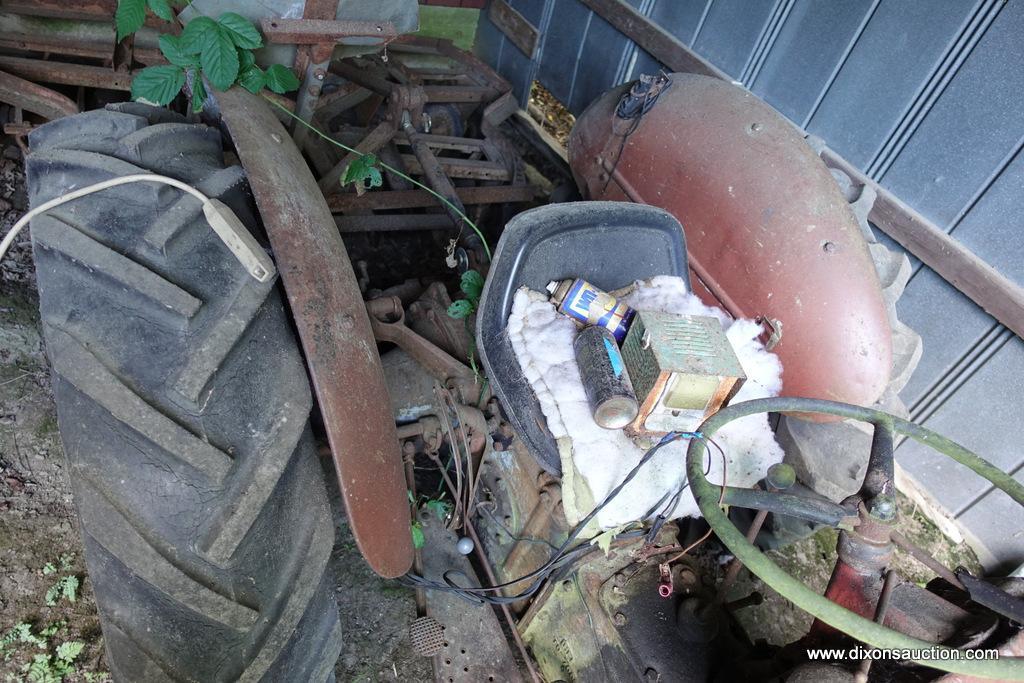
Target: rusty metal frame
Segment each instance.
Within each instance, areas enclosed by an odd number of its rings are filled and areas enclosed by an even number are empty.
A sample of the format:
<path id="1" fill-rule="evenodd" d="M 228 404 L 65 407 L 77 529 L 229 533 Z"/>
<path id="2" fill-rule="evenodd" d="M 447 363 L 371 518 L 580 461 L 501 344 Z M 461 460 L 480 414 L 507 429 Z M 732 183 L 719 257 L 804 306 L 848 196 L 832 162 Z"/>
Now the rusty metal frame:
<path id="1" fill-rule="evenodd" d="M 0 101 L 6 102 L 50 120 L 75 114 L 79 111 L 77 103 L 64 95 L 33 82 L 0 70 Z"/>
<path id="2" fill-rule="evenodd" d="M 377 349 L 355 275 L 324 198 L 300 152 L 275 116 L 260 98 L 237 87 L 216 95 L 223 118 L 244 166 L 274 252 L 310 370 L 353 534 L 364 557 L 375 572 L 388 578 L 406 574 L 414 559 L 402 461 L 397 437 Z"/>

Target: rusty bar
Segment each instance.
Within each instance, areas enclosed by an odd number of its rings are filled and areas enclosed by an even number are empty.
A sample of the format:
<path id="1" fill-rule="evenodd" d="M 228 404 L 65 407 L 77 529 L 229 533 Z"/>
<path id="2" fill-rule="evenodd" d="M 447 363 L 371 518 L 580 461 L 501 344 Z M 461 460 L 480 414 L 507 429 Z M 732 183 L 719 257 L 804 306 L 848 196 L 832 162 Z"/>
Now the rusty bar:
<path id="1" fill-rule="evenodd" d="M 371 232 L 417 231 L 427 230 L 452 229 L 451 219 L 443 214 L 382 214 L 374 215 L 334 216 L 338 231 L 345 234 Z M 438 203 L 435 197 L 434 204 Z M 370 191 L 369 195 L 375 194 Z"/>
<path id="2" fill-rule="evenodd" d="M 360 195 L 349 193 L 333 195 L 328 198 L 328 204 L 332 212 L 342 212 L 371 209 L 379 210 L 419 208 L 435 206 L 437 202 L 436 198 L 424 190 L 408 190 L 376 191 Z M 501 186 L 457 187 L 456 192 L 463 205 L 529 202 L 534 200 L 539 194 L 539 188 L 532 185 L 499 185 Z"/>
<path id="3" fill-rule="evenodd" d="M 441 157 L 438 161 L 444 173 L 451 178 L 465 178 L 479 180 L 493 180 L 506 182 L 510 180 L 511 176 L 508 170 L 504 165 L 489 161 L 466 159 L 460 159 Z M 418 175 L 424 175 L 422 166 L 418 158 L 413 155 L 401 155 L 402 162 L 411 174 Z"/>
<path id="4" fill-rule="evenodd" d="M 117 8 L 117 0 L 1 0 L 0 5 L 0 12 L 23 15 L 54 18 L 77 21 L 97 21 L 112 22 Z M 165 30 L 172 26 L 167 22 L 148 12 L 144 21 L 144 25 Z"/>
<path id="5" fill-rule="evenodd" d="M 39 115 L 49 120 L 53 120 L 78 113 L 78 105 L 69 98 L 50 89 L 6 72 L 0 70 L 0 100 L 7 103 Z"/>
<path id="6" fill-rule="evenodd" d="M 343 43 L 350 38 L 374 38 L 386 43 L 397 37 L 397 32 L 392 22 L 346 21 L 339 20 L 264 18 L 260 22 L 262 32 L 268 43 L 302 44 L 307 45 L 326 43 Z"/>
<path id="7" fill-rule="evenodd" d="M 355 540 L 371 569 L 385 577 L 399 577 L 411 568 L 413 553 L 403 468 L 384 376 L 370 324 L 349 258 L 324 199 L 303 158 L 282 125 L 259 97 L 237 87 L 216 95 L 224 119 L 246 172 L 274 252 L 310 371 L 337 470 L 339 484 Z"/>
<path id="8" fill-rule="evenodd" d="M 116 90 L 129 91 L 132 77 L 131 73 L 117 72 L 108 68 L 22 58 L 0 55 L 0 69 L 32 81 L 68 85 L 75 85 Z"/>
<path id="9" fill-rule="evenodd" d="M 372 75 L 365 70 L 361 69 L 346 61 L 338 61 L 331 64 L 330 69 L 332 73 L 382 96 L 389 96 L 392 90 L 393 84 L 380 77 Z"/>
<path id="10" fill-rule="evenodd" d="M 452 183 L 440 161 L 429 147 L 421 138 L 415 127 L 411 122 L 408 112 L 403 113 L 402 127 L 429 186 L 446 200 L 442 204 L 442 208 L 451 220 L 453 225 L 458 228 L 462 228 L 462 217 L 465 213 L 465 208 L 458 196 Z M 406 166 L 411 169 L 413 164 L 406 162 Z"/>
<path id="11" fill-rule="evenodd" d="M 393 122 L 385 120 L 380 123 L 361 141 L 354 148 L 358 152 L 350 152 L 321 178 L 318 184 L 321 189 L 326 195 L 341 189 L 340 181 L 347 167 L 361 155 L 374 153 L 389 142 L 395 134 L 395 127 Z"/>

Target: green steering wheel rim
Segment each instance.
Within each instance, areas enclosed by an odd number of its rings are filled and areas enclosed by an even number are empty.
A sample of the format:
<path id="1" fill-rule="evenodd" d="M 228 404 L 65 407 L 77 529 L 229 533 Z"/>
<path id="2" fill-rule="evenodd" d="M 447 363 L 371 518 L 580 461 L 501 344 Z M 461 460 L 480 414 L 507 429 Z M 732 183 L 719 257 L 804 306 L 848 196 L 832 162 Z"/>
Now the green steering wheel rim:
<path id="1" fill-rule="evenodd" d="M 707 448 L 704 438 L 691 440 L 687 455 L 687 475 L 694 498 L 708 524 L 731 553 L 767 585 L 800 608 L 833 627 L 870 646 L 882 649 L 916 650 L 953 649 L 913 638 L 878 624 L 834 603 L 803 585 L 760 552 L 729 520 L 719 503 L 722 487 L 708 481 L 704 474 L 704 459 Z M 704 421 L 698 431 L 709 438 L 727 423 L 752 414 L 772 412 L 817 413 L 872 423 L 891 423 L 895 433 L 910 437 L 938 451 L 971 469 L 1024 506 L 1024 487 L 1010 476 L 959 444 L 916 424 L 877 410 L 826 400 L 783 397 L 747 401 L 726 407 Z M 952 673 L 1003 680 L 1024 681 L 1024 657 L 1003 657 L 995 660 L 912 660 L 921 665 Z"/>

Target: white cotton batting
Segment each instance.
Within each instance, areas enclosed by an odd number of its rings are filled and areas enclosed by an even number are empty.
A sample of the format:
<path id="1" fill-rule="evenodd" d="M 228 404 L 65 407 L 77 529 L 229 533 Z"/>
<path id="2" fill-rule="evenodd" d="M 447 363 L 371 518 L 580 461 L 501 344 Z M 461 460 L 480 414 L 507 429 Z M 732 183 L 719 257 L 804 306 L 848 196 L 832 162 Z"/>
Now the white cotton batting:
<path id="1" fill-rule="evenodd" d="M 558 313 L 545 294 L 523 288 L 516 293 L 508 323 L 508 334 L 524 374 L 536 394 L 549 429 L 558 444 L 563 472 L 563 505 L 569 524 L 575 524 L 592 510 L 626 475 L 646 452 L 620 430 L 606 430 L 594 423 L 574 355 L 573 342 L 578 330 L 573 321 Z M 751 320 L 733 320 L 719 308 L 709 307 L 687 291 L 682 278 L 661 276 L 637 284 L 636 289 L 622 300 L 636 310 L 712 316 L 719 318 L 748 378 L 732 402 L 778 395 L 781 389 L 782 366 L 776 355 L 765 350 L 758 338 L 762 328 Z M 665 512 L 669 518 L 700 515 L 690 491 L 684 491 L 674 509 L 668 511 L 669 501 L 684 482 L 687 441 L 680 441 L 664 446 L 613 501 L 598 514 L 598 527 L 610 528 Z M 770 465 L 780 462 L 784 453 L 776 442 L 765 415 L 753 415 L 730 423 L 714 436 L 726 454 L 727 484 L 748 487 L 763 477 Z M 710 465 L 709 480 L 722 482 L 722 460 L 714 448 L 709 448 Z"/>

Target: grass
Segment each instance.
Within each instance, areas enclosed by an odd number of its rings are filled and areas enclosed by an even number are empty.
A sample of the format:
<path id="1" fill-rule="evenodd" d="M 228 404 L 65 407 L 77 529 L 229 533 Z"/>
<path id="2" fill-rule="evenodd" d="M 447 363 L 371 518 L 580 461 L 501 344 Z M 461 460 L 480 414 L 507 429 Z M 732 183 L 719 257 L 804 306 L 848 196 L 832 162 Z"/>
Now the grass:
<path id="1" fill-rule="evenodd" d="M 416 35 L 424 37 L 451 39 L 455 46 L 464 50 L 471 50 L 474 42 L 480 11 L 475 9 L 432 6 L 424 6 L 420 5 L 420 28 Z"/>

